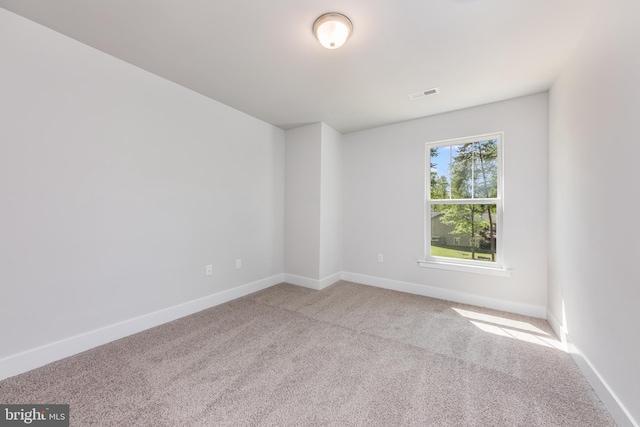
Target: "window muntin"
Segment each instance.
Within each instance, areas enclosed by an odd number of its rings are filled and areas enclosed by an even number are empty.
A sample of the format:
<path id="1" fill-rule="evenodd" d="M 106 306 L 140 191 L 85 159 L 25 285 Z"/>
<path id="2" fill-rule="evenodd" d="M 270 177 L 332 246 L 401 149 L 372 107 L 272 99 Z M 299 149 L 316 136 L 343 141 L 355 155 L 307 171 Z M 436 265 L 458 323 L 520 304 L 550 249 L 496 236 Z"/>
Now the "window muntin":
<path id="1" fill-rule="evenodd" d="M 501 268 L 502 250 L 502 196 L 501 192 L 502 182 L 501 152 L 503 139 L 501 133 L 426 144 L 428 175 L 426 194 L 426 245 L 426 260 L 476 265 L 487 267 Z"/>

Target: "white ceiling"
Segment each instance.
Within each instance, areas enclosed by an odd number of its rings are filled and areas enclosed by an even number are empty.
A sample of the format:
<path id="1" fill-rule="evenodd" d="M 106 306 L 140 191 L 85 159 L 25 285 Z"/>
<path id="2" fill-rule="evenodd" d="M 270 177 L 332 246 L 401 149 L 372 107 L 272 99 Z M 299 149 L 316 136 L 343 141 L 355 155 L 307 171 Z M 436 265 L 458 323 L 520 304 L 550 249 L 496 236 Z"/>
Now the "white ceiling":
<path id="1" fill-rule="evenodd" d="M 321 121 L 343 133 L 364 129 L 544 91 L 549 88 L 595 12 L 597 0 L 232 0 L 0 0 L 0 6 L 153 73 L 284 129 Z M 353 35 L 342 48 L 334 50 L 323 49 L 310 31 L 316 17 L 331 10 L 344 13 L 353 21 Z M 407 94 L 437 86 L 441 89 L 438 95 L 411 101 Z"/>

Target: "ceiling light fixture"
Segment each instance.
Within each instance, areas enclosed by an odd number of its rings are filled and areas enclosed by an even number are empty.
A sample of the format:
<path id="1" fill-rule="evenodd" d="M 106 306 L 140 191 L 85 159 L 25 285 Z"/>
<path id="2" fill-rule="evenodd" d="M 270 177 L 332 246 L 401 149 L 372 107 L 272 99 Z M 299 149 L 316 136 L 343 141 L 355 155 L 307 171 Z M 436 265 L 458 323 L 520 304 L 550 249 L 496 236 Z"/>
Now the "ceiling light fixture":
<path id="1" fill-rule="evenodd" d="M 351 21 L 345 15 L 338 13 L 327 13 L 317 18 L 313 25 L 313 32 L 316 37 L 323 46 L 328 49 L 336 49 L 342 46 L 351 34 L 353 27 Z"/>

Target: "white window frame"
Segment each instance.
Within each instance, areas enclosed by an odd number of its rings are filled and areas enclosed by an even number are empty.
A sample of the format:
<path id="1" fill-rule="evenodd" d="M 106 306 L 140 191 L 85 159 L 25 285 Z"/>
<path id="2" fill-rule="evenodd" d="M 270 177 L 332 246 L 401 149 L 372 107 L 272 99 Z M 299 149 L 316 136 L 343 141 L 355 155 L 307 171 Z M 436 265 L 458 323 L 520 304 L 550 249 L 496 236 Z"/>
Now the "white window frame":
<path id="1" fill-rule="evenodd" d="M 435 268 L 507 277 L 511 275 L 510 271 L 504 267 L 504 240 L 503 227 L 504 193 L 503 189 L 504 181 L 503 153 L 504 149 L 504 132 L 500 132 L 425 143 L 425 165 L 424 234 L 424 258 L 417 263 L 422 267 Z M 497 180 L 497 198 L 457 199 L 439 199 L 434 203 L 431 198 L 430 184 L 431 162 L 431 148 L 458 145 L 493 139 L 497 140 L 498 149 L 497 158 L 498 175 Z M 496 204 L 496 262 L 490 262 L 474 260 L 467 260 L 445 257 L 431 256 L 431 204 Z"/>

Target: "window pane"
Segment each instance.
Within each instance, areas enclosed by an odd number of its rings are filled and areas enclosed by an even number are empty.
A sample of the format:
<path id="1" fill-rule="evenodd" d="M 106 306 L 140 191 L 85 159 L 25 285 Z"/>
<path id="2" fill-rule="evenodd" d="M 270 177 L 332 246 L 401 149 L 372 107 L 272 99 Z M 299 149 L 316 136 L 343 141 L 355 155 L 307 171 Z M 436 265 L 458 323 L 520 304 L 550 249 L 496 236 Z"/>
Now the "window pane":
<path id="1" fill-rule="evenodd" d="M 474 198 L 493 198 L 497 197 L 497 177 L 498 171 L 497 148 L 497 140 L 486 140 L 474 143 L 473 152 L 473 177 Z"/>
<path id="2" fill-rule="evenodd" d="M 452 199 L 493 198 L 497 197 L 498 177 L 497 140 L 493 139 L 440 147 L 430 148 L 430 195 L 432 200 Z"/>
<path id="3" fill-rule="evenodd" d="M 473 198 L 474 172 L 474 143 L 466 143 L 464 144 L 451 146 L 452 159 L 451 162 L 451 192 L 452 198 L 459 199 Z"/>
<path id="4" fill-rule="evenodd" d="M 451 150 L 450 146 L 430 148 L 430 196 L 432 200 L 439 199 L 450 199 L 450 184 L 449 180 L 450 170 Z"/>
<path id="5" fill-rule="evenodd" d="M 496 204 L 483 205 L 479 204 L 433 204 L 431 208 L 431 235 L 430 252 L 431 256 L 492 262 L 497 262 L 496 250 L 497 246 L 496 223 Z"/>

